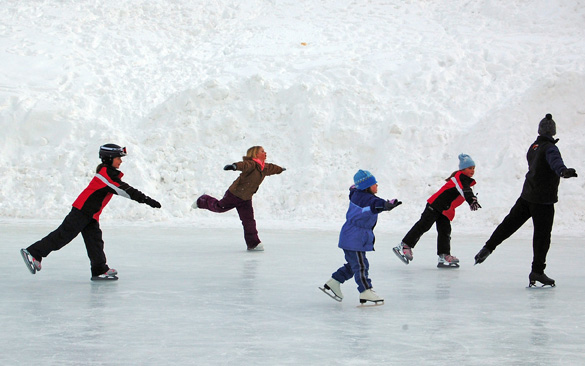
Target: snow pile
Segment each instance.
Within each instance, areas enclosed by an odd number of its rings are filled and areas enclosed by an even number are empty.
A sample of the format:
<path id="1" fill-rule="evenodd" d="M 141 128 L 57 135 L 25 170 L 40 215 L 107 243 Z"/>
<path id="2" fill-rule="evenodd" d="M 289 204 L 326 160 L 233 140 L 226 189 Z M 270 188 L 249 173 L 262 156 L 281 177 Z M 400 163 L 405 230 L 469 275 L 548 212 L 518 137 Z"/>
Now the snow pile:
<path id="1" fill-rule="evenodd" d="M 129 153 L 121 167 L 127 182 L 163 203 L 161 211 L 118 198 L 111 202 L 102 219 L 214 225 L 237 220 L 236 213 L 220 215 L 190 209 L 192 201 L 203 192 L 220 197 L 237 175 L 222 171 L 223 165 L 239 160 L 249 146 L 263 145 L 268 153 L 268 160 L 288 169 L 280 176 L 267 177 L 254 199 L 258 224 L 340 227 L 347 207 L 347 190 L 357 169 L 369 169 L 380 182 L 379 195 L 385 198 L 399 197 L 405 205 L 381 219 L 381 227 L 406 229 L 418 219 L 426 200 L 457 166 L 457 155 L 465 151 L 477 162 L 476 187 L 483 209 L 475 213 L 460 207 L 455 224 L 460 229 L 489 231 L 503 218 L 520 193 L 526 168 L 525 153 L 536 134 L 538 122 L 549 112 L 556 119 L 560 150 L 568 166 L 576 168 L 580 178 L 562 181 L 555 227 L 577 232 L 585 220 L 584 146 L 585 94 L 585 11 L 582 6 L 557 0 L 513 5 L 504 1 L 340 1 L 248 1 L 126 1 L 26 2 L 6 0 L 0 8 L 0 65 L 0 142 L 3 152 L 0 156 L 0 217 L 60 220 L 94 173 L 99 145 L 110 142 L 127 146 Z"/>

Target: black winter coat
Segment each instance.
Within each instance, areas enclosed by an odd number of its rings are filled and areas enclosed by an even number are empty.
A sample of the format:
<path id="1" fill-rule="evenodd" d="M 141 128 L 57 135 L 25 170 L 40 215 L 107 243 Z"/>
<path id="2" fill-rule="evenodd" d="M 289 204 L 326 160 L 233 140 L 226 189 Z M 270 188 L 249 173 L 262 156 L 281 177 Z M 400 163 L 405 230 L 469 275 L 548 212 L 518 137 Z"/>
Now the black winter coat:
<path id="1" fill-rule="evenodd" d="M 524 184 L 521 197 L 527 201 L 532 203 L 545 204 L 555 204 L 558 200 L 558 188 L 562 171 L 566 169 L 559 150 L 555 144 L 559 141 L 547 136 L 539 136 L 536 140 L 530 147 L 527 153 L 527 158 L 529 169 Z"/>

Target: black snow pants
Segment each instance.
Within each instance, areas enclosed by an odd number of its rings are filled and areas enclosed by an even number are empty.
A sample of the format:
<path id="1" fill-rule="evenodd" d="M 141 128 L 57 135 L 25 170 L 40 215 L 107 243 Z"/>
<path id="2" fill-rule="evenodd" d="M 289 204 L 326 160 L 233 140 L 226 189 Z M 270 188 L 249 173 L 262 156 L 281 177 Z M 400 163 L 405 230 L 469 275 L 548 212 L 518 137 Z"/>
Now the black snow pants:
<path id="1" fill-rule="evenodd" d="M 405 245 L 406 244 L 413 249 L 424 233 L 426 233 L 436 222 L 437 235 L 437 255 L 446 254 L 450 255 L 451 225 L 450 221 L 447 217 L 427 203 L 427 204 L 418 222 L 414 224 L 414 225 L 405 236 L 402 241 Z"/>
<path id="2" fill-rule="evenodd" d="M 42 239 L 31 245 L 27 249 L 30 254 L 39 261 L 46 257 L 52 252 L 60 249 L 69 243 L 80 233 L 81 233 L 84 240 L 88 256 L 90 260 L 92 276 L 97 276 L 106 272 L 109 268 L 106 263 L 106 257 L 104 251 L 104 243 L 102 237 L 102 232 L 99 226 L 99 222 L 83 213 L 78 208 L 73 208 L 59 227 Z"/>
<path id="3" fill-rule="evenodd" d="M 531 203 L 520 197 L 511 209 L 509 213 L 498 226 L 487 241 L 485 246 L 492 251 L 500 244 L 514 233 L 530 218 L 532 218 L 534 230 L 533 235 L 533 254 L 532 271 L 536 273 L 543 274 L 546 267 L 546 258 L 551 242 L 551 235 L 554 219 L 554 204 L 541 204 Z"/>

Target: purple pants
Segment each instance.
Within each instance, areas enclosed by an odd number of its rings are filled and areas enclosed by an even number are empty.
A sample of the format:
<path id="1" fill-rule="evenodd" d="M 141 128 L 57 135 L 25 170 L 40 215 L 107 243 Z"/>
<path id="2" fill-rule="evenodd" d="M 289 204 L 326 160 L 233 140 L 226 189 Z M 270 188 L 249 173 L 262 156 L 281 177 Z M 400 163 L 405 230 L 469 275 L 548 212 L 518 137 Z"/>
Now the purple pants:
<path id="1" fill-rule="evenodd" d="M 244 232 L 244 236 L 247 247 L 251 249 L 256 247 L 261 242 L 258 236 L 252 203 L 252 200 L 243 200 L 233 194 L 228 190 L 222 199 L 218 200 L 215 198 L 208 195 L 203 195 L 197 199 L 197 206 L 201 209 L 207 209 L 213 212 L 222 213 L 230 210 L 236 208 L 243 226 Z"/>

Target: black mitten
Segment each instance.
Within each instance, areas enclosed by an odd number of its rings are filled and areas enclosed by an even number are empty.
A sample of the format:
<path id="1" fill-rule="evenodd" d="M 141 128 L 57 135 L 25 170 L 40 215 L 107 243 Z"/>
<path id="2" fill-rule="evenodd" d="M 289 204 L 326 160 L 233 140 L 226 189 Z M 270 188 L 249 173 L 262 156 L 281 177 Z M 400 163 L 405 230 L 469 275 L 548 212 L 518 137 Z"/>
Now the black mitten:
<path id="1" fill-rule="evenodd" d="M 147 196 L 144 202 L 144 203 L 154 208 L 161 208 L 161 204 L 157 201 Z"/>
<path id="2" fill-rule="evenodd" d="M 481 206 L 478 202 L 476 197 L 473 197 L 473 200 L 471 204 L 470 205 L 470 209 L 473 211 L 477 211 Z"/>
<path id="3" fill-rule="evenodd" d="M 237 170 L 237 167 L 235 163 L 233 164 L 231 164 L 224 166 L 223 170 L 227 171 L 232 170 L 234 171 Z"/>
<path id="4" fill-rule="evenodd" d="M 564 178 L 578 177 L 578 176 L 575 169 L 573 168 L 569 168 L 562 171 L 561 175 Z"/>
<path id="5" fill-rule="evenodd" d="M 393 200 L 388 200 L 385 202 L 384 209 L 385 211 L 389 211 L 402 204 L 402 202 L 397 200 L 398 199 L 391 199 Z"/>

